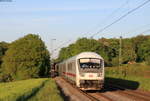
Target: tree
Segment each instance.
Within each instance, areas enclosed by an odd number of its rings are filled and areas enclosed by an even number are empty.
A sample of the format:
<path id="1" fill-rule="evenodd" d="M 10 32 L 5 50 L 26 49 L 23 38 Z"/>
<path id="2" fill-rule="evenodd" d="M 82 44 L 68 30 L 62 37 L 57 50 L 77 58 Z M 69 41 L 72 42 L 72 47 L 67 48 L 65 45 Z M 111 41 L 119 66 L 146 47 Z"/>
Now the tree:
<path id="1" fill-rule="evenodd" d="M 119 53 L 120 43 L 119 39 L 115 38 L 108 39 L 104 38 L 103 38 L 96 40 L 95 39 L 79 38 L 75 43 L 71 44 L 67 47 L 61 49 L 58 60 L 62 61 L 63 60 L 76 55 L 82 52 L 89 51 L 95 52 L 102 56 L 104 58 L 105 62 L 105 66 L 115 66 L 119 65 Z M 121 56 L 121 61 L 123 64 L 127 64 L 129 62 L 133 62 L 133 61 L 137 62 L 148 61 L 146 62 L 150 63 L 150 40 L 150 36 L 147 36 L 142 35 L 132 38 L 126 38 L 122 39 L 122 43 L 121 47 L 122 51 Z"/>
<path id="2" fill-rule="evenodd" d="M 149 65 L 150 63 L 150 38 L 148 39 L 144 41 L 142 41 L 144 42 L 140 44 L 139 47 L 138 52 L 137 52 L 140 60 L 146 61 Z"/>
<path id="3" fill-rule="evenodd" d="M 101 44 L 97 41 L 98 40 L 83 38 L 78 39 L 74 44 L 71 44 L 67 47 L 61 49 L 59 53 L 59 56 L 58 61 L 61 61 L 68 58 L 76 55 L 82 52 L 89 51 L 100 53 L 99 52 L 98 48 L 99 48 Z"/>
<path id="4" fill-rule="evenodd" d="M 149 35 L 145 36 L 144 35 L 140 35 L 138 36 L 137 36 L 133 38 L 132 37 L 133 43 L 133 47 L 135 52 L 137 56 L 136 60 L 137 62 L 141 62 L 144 61 L 144 58 L 142 58 L 142 54 L 138 51 L 142 48 L 141 45 L 141 44 L 149 39 L 150 39 L 150 36 Z"/>
<path id="5" fill-rule="evenodd" d="M 1 68 L 2 59 L 5 54 L 5 53 L 7 50 L 9 46 L 9 44 L 5 42 L 0 42 L 0 66 Z"/>
<path id="6" fill-rule="evenodd" d="M 115 38 L 111 39 L 102 38 L 98 40 L 102 45 L 103 46 L 99 48 L 100 51 L 100 55 L 104 58 L 105 62 L 105 66 L 114 66 L 118 65 L 118 61 L 119 51 L 119 40 Z"/>
<path id="7" fill-rule="evenodd" d="M 133 45 L 134 47 L 132 39 L 126 38 L 127 39 L 123 39 L 122 42 L 122 57 L 121 55 L 122 59 L 122 63 L 126 64 L 127 63 L 131 61 L 136 61 L 136 57 L 137 57 L 135 52 L 134 49 Z"/>
<path id="8" fill-rule="evenodd" d="M 7 50 L 8 50 L 9 44 L 5 42 L 0 42 L 0 80 L 1 82 L 3 78 L 3 74 L 1 68 L 1 64 L 3 63 L 2 59 L 4 56 Z"/>
<path id="9" fill-rule="evenodd" d="M 17 40 L 11 43 L 11 44 L 3 59 L 2 68 L 4 75 L 8 75 L 5 77 L 10 77 L 7 79 L 16 80 L 25 79 L 38 77 L 45 76 L 48 74 L 50 65 L 49 62 L 49 53 L 44 43 L 38 35 L 30 34 L 29 34 L 25 36 L 24 37 Z"/>

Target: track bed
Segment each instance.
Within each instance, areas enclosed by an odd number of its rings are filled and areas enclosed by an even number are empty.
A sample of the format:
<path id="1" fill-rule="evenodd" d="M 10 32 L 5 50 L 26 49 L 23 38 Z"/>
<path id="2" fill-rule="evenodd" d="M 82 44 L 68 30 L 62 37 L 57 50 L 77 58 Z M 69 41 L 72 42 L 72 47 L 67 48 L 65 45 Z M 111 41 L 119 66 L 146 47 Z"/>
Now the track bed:
<path id="1" fill-rule="evenodd" d="M 64 94 L 65 101 L 150 101 L 150 97 L 149 94 L 150 94 L 149 92 L 145 92 L 138 90 L 130 90 L 120 87 L 113 85 L 105 85 L 104 89 L 100 91 L 82 91 L 75 86 L 72 85 L 68 82 L 62 78 L 61 77 L 57 77 L 56 79 L 55 77 L 56 82 L 60 88 L 61 90 Z"/>

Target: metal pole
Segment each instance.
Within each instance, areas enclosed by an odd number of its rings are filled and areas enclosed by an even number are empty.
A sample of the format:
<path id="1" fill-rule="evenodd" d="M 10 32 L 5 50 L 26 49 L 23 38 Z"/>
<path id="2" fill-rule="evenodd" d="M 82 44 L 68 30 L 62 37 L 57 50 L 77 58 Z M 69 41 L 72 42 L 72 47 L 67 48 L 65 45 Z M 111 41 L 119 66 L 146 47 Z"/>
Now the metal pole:
<path id="1" fill-rule="evenodd" d="M 119 43 L 119 69 L 118 69 L 120 72 L 120 69 L 122 73 L 122 70 L 120 68 L 120 67 L 122 63 L 122 55 L 121 57 L 122 53 L 122 36 L 120 36 Z"/>
<path id="2" fill-rule="evenodd" d="M 89 51 L 92 51 L 93 43 L 92 44 L 93 37 L 90 37 L 90 48 L 91 50 Z"/>
<path id="3" fill-rule="evenodd" d="M 122 62 L 122 55 L 121 57 L 122 53 L 122 36 L 120 36 L 120 41 L 119 54 L 119 68 L 121 66 Z"/>
<path id="4" fill-rule="evenodd" d="M 120 36 L 119 44 L 120 42 L 119 47 L 119 65 L 118 72 L 119 74 L 122 73 L 122 69 L 120 67 L 122 63 L 121 59 L 122 61 L 122 55 L 121 57 L 122 53 L 122 36 Z"/>
<path id="5" fill-rule="evenodd" d="M 53 61 L 53 41 L 57 39 L 51 39 L 50 42 L 51 40 L 50 46 L 51 44 L 50 48 L 51 47 L 50 53 L 51 51 L 50 58 L 50 66 L 51 64 L 50 69 L 50 76 L 53 77 L 54 76 L 54 72 Z"/>

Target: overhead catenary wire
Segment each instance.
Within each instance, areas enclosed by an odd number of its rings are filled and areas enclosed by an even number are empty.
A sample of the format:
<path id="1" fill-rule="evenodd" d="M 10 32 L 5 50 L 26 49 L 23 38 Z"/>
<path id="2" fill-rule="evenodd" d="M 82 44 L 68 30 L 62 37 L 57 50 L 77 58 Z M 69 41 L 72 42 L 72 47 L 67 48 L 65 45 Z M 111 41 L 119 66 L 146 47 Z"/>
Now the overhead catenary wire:
<path id="1" fill-rule="evenodd" d="M 150 32 L 150 29 L 148 29 L 144 31 L 139 34 L 143 34 L 149 32 Z"/>
<path id="2" fill-rule="evenodd" d="M 127 34 L 134 33 L 132 32 L 137 32 L 138 30 L 148 26 L 150 26 L 150 22 L 149 24 L 143 25 L 134 29 L 127 32 Z"/>
<path id="3" fill-rule="evenodd" d="M 148 0 L 146 1 L 133 9 L 129 11 L 122 16 L 118 18 L 118 19 L 104 27 L 104 28 L 101 29 L 97 32 L 90 37 L 92 38 L 101 32 L 102 32 L 113 25 L 118 22 L 124 18 L 138 9 L 142 7 L 148 3 L 150 2 L 150 0 Z M 58 46 L 58 47 L 53 50 L 54 51 L 59 50 L 57 49 L 62 48 L 62 46 L 66 44 L 72 40 L 67 40 L 69 41 L 66 41 L 62 44 Z M 125 4 L 123 5 L 128 4 L 128 0 L 127 0 Z M 114 11 L 114 14 L 116 10 L 117 12 L 117 9 Z M 121 7 L 118 8 L 119 10 L 120 8 Z M 112 15 L 113 13 L 113 12 L 111 13 Z M 87 33 L 86 32 L 86 34 L 87 34 Z M 85 35 L 85 34 L 84 33 L 84 35 Z"/>
<path id="4" fill-rule="evenodd" d="M 122 4 L 118 7 L 118 8 L 113 11 L 106 17 L 101 21 L 101 25 L 102 24 L 106 23 L 109 19 L 113 17 L 113 16 L 116 12 L 120 11 L 121 8 L 126 6 L 129 2 L 129 0 L 127 0 Z M 85 36 L 85 35 L 90 33 L 90 31 L 89 31 L 85 33 L 81 36 Z M 99 25 L 94 28 L 96 29 L 100 26 Z"/>
<path id="5" fill-rule="evenodd" d="M 112 18 L 112 14 L 113 15 L 121 9 L 121 8 L 126 6 L 129 2 L 129 0 L 125 0 L 127 1 L 123 2 L 123 4 L 122 4 L 116 9 L 112 12 L 111 11 L 111 15 L 110 13 L 106 18 L 103 19 L 101 23 L 106 23 L 104 22 L 109 20 L 108 19 Z M 58 47 L 53 50 L 54 51 L 59 50 L 57 49 L 62 48 L 62 46 L 67 44 L 67 43 L 71 41 L 72 40 L 68 40 L 64 42 L 65 43 L 58 46 Z M 88 32 L 83 34 L 82 36 L 86 36 L 84 35 L 89 34 L 89 30 Z"/>
<path id="6" fill-rule="evenodd" d="M 97 32 L 90 37 L 92 38 L 101 32 L 102 32 L 113 25 L 118 22 L 124 18 L 138 9 L 142 7 L 148 3 L 150 2 L 150 0 L 148 0 L 146 1 L 135 8 L 131 10 L 122 16 L 120 17 L 116 20 L 108 25 L 101 29 Z"/>
<path id="7" fill-rule="evenodd" d="M 59 49 L 64 45 L 65 45 L 71 41 L 72 40 L 68 40 L 64 42 L 63 43 L 53 50 L 54 51 L 58 50 Z"/>

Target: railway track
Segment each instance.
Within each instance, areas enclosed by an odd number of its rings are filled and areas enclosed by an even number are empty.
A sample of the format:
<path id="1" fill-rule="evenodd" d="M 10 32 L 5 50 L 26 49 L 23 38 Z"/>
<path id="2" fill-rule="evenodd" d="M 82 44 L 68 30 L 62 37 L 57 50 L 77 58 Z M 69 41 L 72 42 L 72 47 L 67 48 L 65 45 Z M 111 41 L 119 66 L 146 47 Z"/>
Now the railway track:
<path id="1" fill-rule="evenodd" d="M 79 97 L 82 100 L 79 101 L 84 101 L 86 100 L 83 99 L 85 98 L 88 98 L 88 100 L 87 100 L 85 101 L 146 101 L 150 101 L 150 98 L 149 93 L 143 92 L 138 91 L 140 90 L 131 90 L 115 85 L 110 84 L 112 85 L 110 85 L 106 84 L 106 85 L 102 91 L 83 91 L 79 89 L 79 88 L 74 85 L 73 85 L 69 82 L 64 79 L 60 78 L 59 81 L 60 79 L 61 83 L 66 83 L 65 88 L 69 86 L 69 84 L 71 88 L 68 89 L 72 90 L 71 89 L 73 90 L 74 88 L 73 94 L 76 89 L 77 94 L 76 92 L 78 99 Z M 80 97 L 81 97 L 81 95 L 85 97 L 83 98 L 82 99 Z M 70 99 L 69 101 L 71 101 Z M 76 101 L 75 99 L 74 101 Z"/>
<path id="2" fill-rule="evenodd" d="M 140 92 L 141 91 L 134 90 L 130 90 L 117 85 L 109 85 L 109 88 L 108 85 L 106 89 L 106 87 L 100 92 L 95 91 L 91 92 L 89 92 L 83 91 L 74 86 L 74 87 L 80 91 L 81 93 L 82 91 L 84 95 L 88 97 L 93 101 L 150 101 L 150 96 L 148 94 Z M 115 92 L 110 92 L 113 91 Z M 105 93 L 108 92 L 107 94 Z"/>
<path id="3" fill-rule="evenodd" d="M 79 92 L 80 92 L 90 99 L 92 101 L 102 101 L 92 95 L 88 93 L 77 88 Z"/>
<path id="4" fill-rule="evenodd" d="M 149 97 L 150 93 L 149 94 L 145 92 L 142 92 L 138 90 L 132 90 L 116 85 L 111 85 L 113 84 L 109 85 L 109 87 L 107 84 L 107 89 L 114 91 L 114 93 L 118 94 L 122 96 L 126 96 L 126 97 L 130 98 L 135 101 L 150 101 L 150 95 Z"/>
<path id="5" fill-rule="evenodd" d="M 78 95 L 81 94 L 88 98 L 89 99 L 91 100 L 89 101 L 114 101 L 112 100 L 106 96 L 96 91 L 85 91 L 81 90 L 77 87 L 64 79 L 65 78 L 60 78 L 59 81 L 60 79 L 63 84 L 64 82 L 70 85 L 71 85 L 71 87 L 75 89 L 79 92 Z"/>
<path id="6" fill-rule="evenodd" d="M 98 93 L 87 93 L 87 94 L 92 96 L 99 100 L 100 101 L 113 101 L 113 100 L 101 93 L 97 92 Z"/>
<path id="7" fill-rule="evenodd" d="M 81 90 L 78 88 L 74 86 L 77 90 L 86 96 L 92 100 L 90 101 L 113 101 L 113 100 L 101 93 L 96 91 L 91 91 L 93 92 L 89 91 L 85 91 Z"/>
<path id="8" fill-rule="evenodd" d="M 97 93 L 93 93 L 92 91 L 92 93 L 85 91 L 79 89 L 79 88 L 67 81 L 63 78 L 63 80 L 64 80 L 71 85 L 72 85 L 72 87 L 76 89 L 85 96 L 87 97 L 92 101 L 113 101 L 108 98 L 104 96 L 102 96 L 102 95 L 97 96 Z M 101 96 L 101 99 L 100 97 Z"/>

